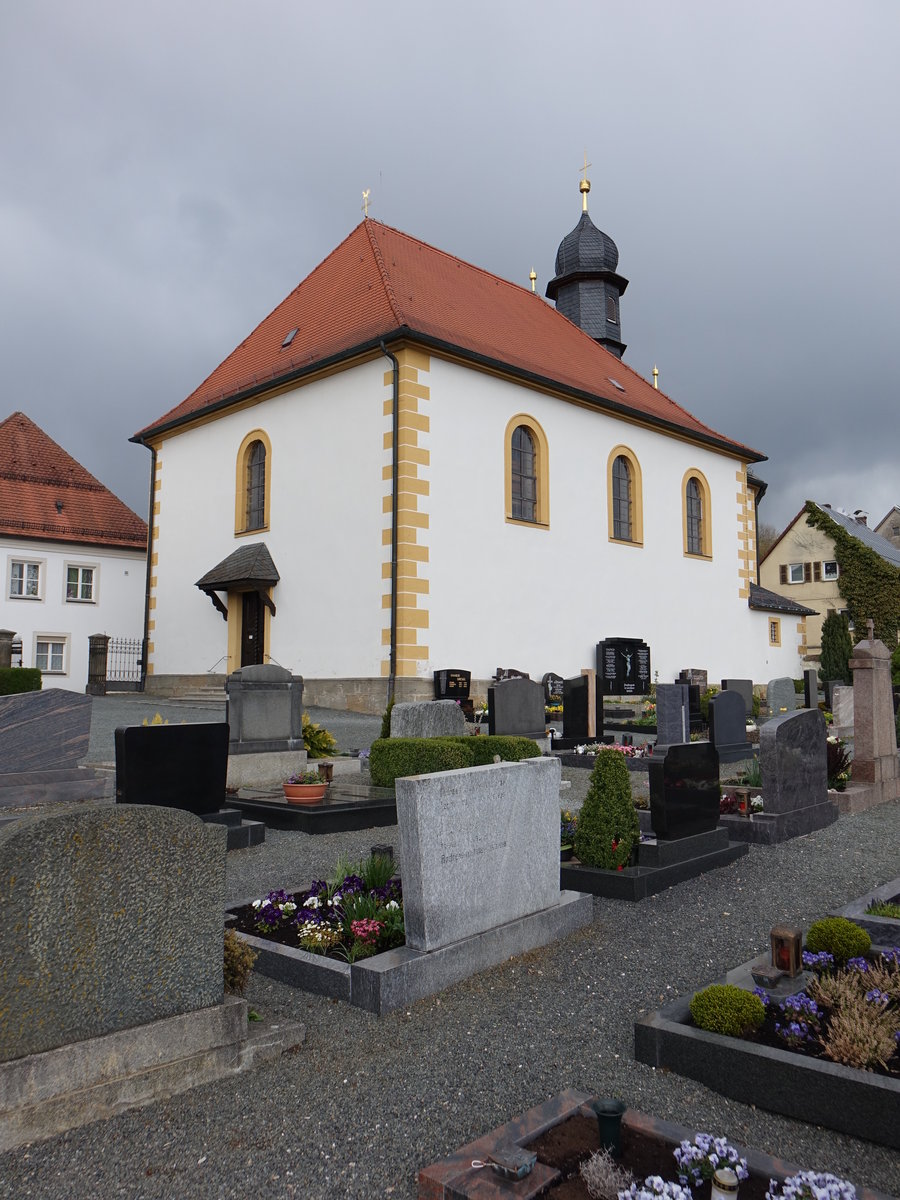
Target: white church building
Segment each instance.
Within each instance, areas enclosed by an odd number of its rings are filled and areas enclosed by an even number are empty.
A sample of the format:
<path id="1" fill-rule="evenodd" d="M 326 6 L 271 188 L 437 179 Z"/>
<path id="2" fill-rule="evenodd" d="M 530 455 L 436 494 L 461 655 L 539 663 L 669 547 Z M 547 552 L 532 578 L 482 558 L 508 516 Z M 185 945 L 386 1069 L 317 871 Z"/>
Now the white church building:
<path id="1" fill-rule="evenodd" d="M 147 610 L 148 690 L 164 693 L 222 680 L 243 665 L 272 661 L 306 678 L 306 702 L 380 712 L 389 696 L 430 698 L 434 670 L 471 670 L 473 694 L 483 694 L 497 667 L 572 677 L 595 664 L 595 644 L 608 636 L 644 639 L 659 681 L 671 681 L 682 668 L 706 668 L 710 678 L 799 676 L 805 609 L 757 587 L 756 503 L 766 486 L 750 470 L 764 455 L 708 427 L 622 362 L 620 303 L 625 288 L 615 244 L 590 221 L 585 180 L 583 213 L 559 249 L 547 300 L 368 217 L 180 404 L 134 436 L 152 451 L 151 575 Z"/>

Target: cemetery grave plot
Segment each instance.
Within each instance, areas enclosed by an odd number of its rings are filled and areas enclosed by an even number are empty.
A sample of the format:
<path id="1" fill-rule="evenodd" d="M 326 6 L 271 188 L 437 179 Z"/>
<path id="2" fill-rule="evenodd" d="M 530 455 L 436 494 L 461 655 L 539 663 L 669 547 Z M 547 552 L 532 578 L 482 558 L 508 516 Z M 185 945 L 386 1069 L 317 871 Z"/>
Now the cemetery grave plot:
<path id="1" fill-rule="evenodd" d="M 525 1200 L 541 1195 L 560 1200 L 588 1200 L 589 1194 L 579 1168 L 601 1145 L 598 1121 L 592 1106 L 599 1099 L 571 1088 L 458 1150 L 443 1160 L 419 1170 L 418 1193 L 420 1200 L 498 1200 L 513 1195 Z M 673 1154 L 684 1141 L 693 1142 L 695 1130 L 627 1108 L 621 1121 L 621 1165 L 632 1173 L 639 1184 L 652 1174 L 676 1183 L 679 1169 Z M 804 1169 L 749 1148 L 733 1146 L 739 1157 L 746 1162 L 747 1178 L 740 1181 L 740 1200 L 764 1200 L 772 1179 L 780 1183 Z M 473 1162 L 488 1164 L 494 1158 L 508 1156 L 512 1146 L 536 1154 L 537 1160 L 530 1174 L 514 1184 L 499 1177 L 490 1166 L 472 1167 Z M 857 1200 L 889 1200 L 893 1198 L 864 1187 L 856 1187 Z M 695 1196 L 709 1196 L 709 1184 L 695 1188 Z"/>
<path id="2" fill-rule="evenodd" d="M 332 781 L 322 802 L 314 806 L 300 806 L 287 804 L 281 792 L 245 789 L 242 795 L 229 797 L 229 806 L 248 816 L 255 817 L 274 828 L 294 829 L 309 834 L 324 834 L 351 831 L 393 825 L 398 821 L 394 789 L 378 788 L 362 783 L 352 783 L 339 776 Z"/>
<path id="3" fill-rule="evenodd" d="M 756 1033 L 732 1036 L 698 1027 L 691 1014 L 691 1004 L 696 997 L 683 997 L 635 1023 L 635 1059 L 683 1074 L 728 1097 L 900 1150 L 900 1043 L 890 1031 L 900 1027 L 900 948 L 874 948 L 865 956 L 851 957 L 846 967 L 835 967 L 804 952 L 804 970 L 794 978 L 782 978 L 769 987 L 754 987 L 769 962 L 765 955 L 733 969 L 720 983 L 760 997 L 764 1018 Z M 851 1005 L 872 1005 L 873 1019 L 884 1025 L 878 1061 L 871 1059 L 866 1070 L 826 1056 L 823 1049 L 827 1041 L 845 1058 L 848 1038 L 855 1043 L 864 1020 Z"/>
<path id="4" fill-rule="evenodd" d="M 890 946 L 900 946 L 900 877 L 897 877 L 853 901 L 849 904 L 829 915 L 842 916 L 852 921 L 868 933 L 875 944 Z"/>

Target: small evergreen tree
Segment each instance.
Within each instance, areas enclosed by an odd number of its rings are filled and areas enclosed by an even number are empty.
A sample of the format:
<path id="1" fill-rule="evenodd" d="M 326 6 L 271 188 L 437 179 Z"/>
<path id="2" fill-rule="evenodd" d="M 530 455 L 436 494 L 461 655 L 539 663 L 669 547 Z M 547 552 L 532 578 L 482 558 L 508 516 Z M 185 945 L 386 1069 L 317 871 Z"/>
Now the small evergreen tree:
<path id="1" fill-rule="evenodd" d="M 832 609 L 826 617 L 822 627 L 822 638 L 821 661 L 818 678 L 824 683 L 829 680 L 839 680 L 846 684 L 852 683 L 849 661 L 852 654 L 852 640 L 850 635 L 848 617 Z"/>
<path id="2" fill-rule="evenodd" d="M 632 851 L 640 837 L 638 817 L 633 804 L 629 774 L 624 755 L 619 751 L 606 748 L 598 752 L 588 792 L 578 819 L 574 847 L 576 857 L 585 865 L 608 869 L 621 869 L 629 863 Z"/>

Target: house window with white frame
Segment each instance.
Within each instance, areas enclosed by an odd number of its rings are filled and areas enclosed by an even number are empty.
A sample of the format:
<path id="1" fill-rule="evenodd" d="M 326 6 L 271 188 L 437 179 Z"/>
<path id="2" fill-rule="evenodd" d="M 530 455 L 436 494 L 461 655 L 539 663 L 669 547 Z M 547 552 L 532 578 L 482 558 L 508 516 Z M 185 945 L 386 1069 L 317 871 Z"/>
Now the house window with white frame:
<path id="1" fill-rule="evenodd" d="M 91 566 L 66 565 L 66 601 L 91 603 L 95 602 L 95 578 L 96 568 Z"/>
<path id="2" fill-rule="evenodd" d="M 66 662 L 67 638 L 60 635 L 37 635 L 35 642 L 35 667 L 43 673 L 54 674 L 65 674 L 67 669 Z"/>
<path id="3" fill-rule="evenodd" d="M 37 562 L 21 560 L 10 560 L 9 594 L 10 598 L 40 599 L 41 591 L 41 564 Z"/>
<path id="4" fill-rule="evenodd" d="M 837 561 L 824 561 L 822 564 L 823 580 L 835 580 L 838 578 L 839 572 Z"/>

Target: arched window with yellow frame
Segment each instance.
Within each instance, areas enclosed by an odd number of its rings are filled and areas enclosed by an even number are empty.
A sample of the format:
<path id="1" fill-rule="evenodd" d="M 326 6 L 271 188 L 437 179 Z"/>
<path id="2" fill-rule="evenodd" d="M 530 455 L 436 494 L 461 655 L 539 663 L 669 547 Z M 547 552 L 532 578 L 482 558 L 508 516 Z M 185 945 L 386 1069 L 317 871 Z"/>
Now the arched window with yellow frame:
<path id="1" fill-rule="evenodd" d="M 608 529 L 610 540 L 638 546 L 643 545 L 642 478 L 640 465 L 632 449 L 620 444 L 610 452 L 607 468 Z"/>
<path id="2" fill-rule="evenodd" d="M 269 528 L 271 465 L 271 442 L 264 431 L 257 429 L 247 434 L 240 446 L 236 461 L 235 516 L 235 534 L 258 532 Z"/>
<path id="3" fill-rule="evenodd" d="M 543 528 L 549 527 L 549 502 L 548 445 L 546 436 L 540 424 L 530 416 L 519 414 L 508 421 L 504 437 L 505 457 L 505 513 L 507 521 L 537 526 Z"/>
<path id="4" fill-rule="evenodd" d="M 681 487 L 683 522 L 683 551 L 686 556 L 705 558 L 712 558 L 710 489 L 705 476 L 695 468 L 691 468 L 684 475 Z"/>

